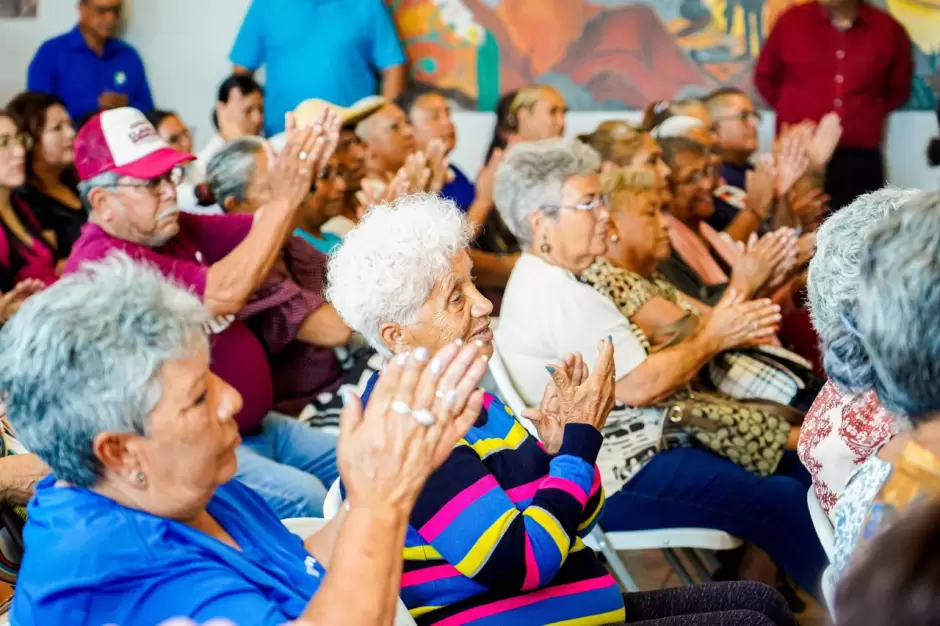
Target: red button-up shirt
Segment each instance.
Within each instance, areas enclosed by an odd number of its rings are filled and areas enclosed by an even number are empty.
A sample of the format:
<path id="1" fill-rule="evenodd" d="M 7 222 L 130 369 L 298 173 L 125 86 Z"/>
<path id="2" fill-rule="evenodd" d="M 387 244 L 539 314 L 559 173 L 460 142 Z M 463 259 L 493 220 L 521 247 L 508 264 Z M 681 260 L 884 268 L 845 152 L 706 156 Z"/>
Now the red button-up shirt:
<path id="1" fill-rule="evenodd" d="M 777 114 L 777 125 L 798 123 L 805 120 L 818 121 L 824 114 L 834 111 L 840 115 L 844 130 L 840 145 L 848 147 L 877 148 L 881 144 L 887 115 L 904 104 L 910 95 L 913 70 L 912 44 L 902 25 L 884 11 L 862 3 L 855 20 L 849 28 L 841 30 L 833 25 L 830 13 L 815 1 L 792 7 L 780 16 L 762 49 L 755 71 L 756 88 Z"/>

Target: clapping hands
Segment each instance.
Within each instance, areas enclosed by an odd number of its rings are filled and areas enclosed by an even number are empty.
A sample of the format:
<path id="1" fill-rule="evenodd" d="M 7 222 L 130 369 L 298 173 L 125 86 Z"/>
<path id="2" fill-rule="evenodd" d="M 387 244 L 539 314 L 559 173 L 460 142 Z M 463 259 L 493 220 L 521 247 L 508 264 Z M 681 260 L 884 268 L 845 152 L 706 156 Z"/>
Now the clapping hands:
<path id="1" fill-rule="evenodd" d="M 577 423 L 589 424 L 598 430 L 602 429 L 615 402 L 614 346 L 609 338 L 600 342 L 598 347 L 599 353 L 593 371 L 589 371 L 579 353 L 571 353 L 561 361 L 547 366 L 551 379 L 546 388 L 538 408 L 523 411 L 522 416 L 533 423 L 547 452 L 554 454 L 559 451 L 563 438 L 565 425 Z"/>
<path id="2" fill-rule="evenodd" d="M 341 126 L 339 118 L 331 108 L 325 107 L 310 125 L 299 127 L 292 112 L 286 115 L 286 141 L 284 149 L 277 154 L 270 175 L 270 184 L 273 201 L 284 201 L 294 208 L 299 207 L 310 192 L 314 180 L 320 175 L 337 147 Z"/>

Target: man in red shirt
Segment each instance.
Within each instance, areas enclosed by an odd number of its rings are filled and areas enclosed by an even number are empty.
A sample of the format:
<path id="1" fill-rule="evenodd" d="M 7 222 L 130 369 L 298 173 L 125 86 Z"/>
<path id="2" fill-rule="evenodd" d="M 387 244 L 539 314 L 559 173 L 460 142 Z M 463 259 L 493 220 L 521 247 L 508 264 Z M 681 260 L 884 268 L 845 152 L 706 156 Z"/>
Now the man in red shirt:
<path id="1" fill-rule="evenodd" d="M 913 70 L 912 44 L 902 25 L 885 12 L 860 0 L 819 0 L 791 7 L 779 17 L 761 52 L 755 71 L 755 86 L 777 114 L 777 127 L 809 120 L 817 123 L 826 113 L 835 112 L 842 121 L 843 135 L 827 169 L 825 190 L 831 197 L 831 208 L 835 210 L 850 203 L 859 195 L 882 187 L 886 183 L 881 148 L 888 115 L 906 102 L 910 94 Z"/>
<path id="2" fill-rule="evenodd" d="M 178 166 L 195 158 L 170 148 L 138 109 L 123 107 L 99 113 L 83 126 L 75 140 L 75 164 L 80 179 L 79 190 L 90 217 L 68 260 L 65 272 L 80 271 L 83 261 L 101 259 L 113 251 L 122 251 L 137 261 L 151 265 L 198 296 L 215 318 L 209 326 L 212 371 L 238 391 L 244 402 L 236 418 L 243 441 L 237 451 L 239 466 L 236 478 L 258 492 L 281 518 L 320 516 L 326 488 L 337 476 L 334 436 L 317 431 L 275 411 L 271 373 L 266 353 L 257 337 L 237 315 L 271 273 L 272 267 L 293 227 L 298 207 L 335 147 L 339 123 L 332 114 L 325 130 L 289 129 L 286 146 L 271 171 L 271 200 L 255 215 L 194 215 L 181 213 L 176 203 L 175 177 Z"/>

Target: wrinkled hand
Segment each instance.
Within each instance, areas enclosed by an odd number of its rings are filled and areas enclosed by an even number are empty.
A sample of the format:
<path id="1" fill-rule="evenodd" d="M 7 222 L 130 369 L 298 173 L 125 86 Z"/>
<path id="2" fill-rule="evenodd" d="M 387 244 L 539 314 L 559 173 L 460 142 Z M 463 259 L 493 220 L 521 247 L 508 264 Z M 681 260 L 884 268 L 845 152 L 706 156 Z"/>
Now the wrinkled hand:
<path id="1" fill-rule="evenodd" d="M 351 507 L 375 508 L 381 510 L 393 510 L 405 515 L 409 513 L 429 475 L 447 459 L 456 443 L 463 437 L 482 411 L 483 392 L 477 387 L 488 367 L 477 346 L 471 343 L 466 345 L 451 344 L 443 348 L 429 361 L 427 351 L 422 349 L 394 357 L 382 372 L 364 412 L 358 398 L 349 388 L 344 389 L 345 404 L 340 417 L 340 432 L 337 453 L 338 465 Z M 434 420 L 431 426 L 422 425 L 414 413 L 395 411 L 398 402 L 415 413 L 421 411 Z"/>
<path id="2" fill-rule="evenodd" d="M 608 338 L 599 343 L 597 360 L 593 369 L 579 384 L 574 384 L 583 372 L 572 370 L 571 376 L 564 368 L 549 367 L 549 372 L 557 393 L 558 415 L 564 424 L 582 423 L 592 425 L 598 430 L 602 429 L 615 402 L 615 389 L 614 346 Z"/>
<path id="3" fill-rule="evenodd" d="M 828 163 L 842 136 L 843 128 L 839 116 L 835 112 L 831 112 L 822 117 L 816 127 L 808 148 L 808 154 L 812 167 L 817 170 L 823 170 Z"/>
<path id="4" fill-rule="evenodd" d="M 721 351 L 744 345 L 754 345 L 771 341 L 781 319 L 780 308 L 768 299 L 744 301 L 743 295 L 730 287 L 724 295 L 702 322 L 703 332 L 714 341 L 716 350 Z"/>
<path id="5" fill-rule="evenodd" d="M 807 125 L 798 125 L 791 128 L 780 140 L 776 158 L 777 176 L 775 190 L 778 197 L 783 197 L 791 190 L 793 186 L 806 172 L 810 165 L 808 150 L 813 132 L 811 127 Z"/>
<path id="6" fill-rule="evenodd" d="M 128 106 L 129 100 L 127 95 L 120 93 L 107 91 L 100 94 L 98 98 L 98 104 L 100 109 L 113 109 Z"/>
<path id="7" fill-rule="evenodd" d="M 768 283 L 779 266 L 793 263 L 796 255 L 792 229 L 779 229 L 763 236 L 754 245 L 752 237 L 750 247 L 745 254 L 740 257 L 733 267 L 730 282 L 735 289 L 746 298 L 752 296 Z"/>
<path id="8" fill-rule="evenodd" d="M 426 167 L 429 171 L 429 181 L 427 184 L 427 191 L 434 193 L 439 193 L 445 184 L 449 182 L 452 176 L 446 151 L 443 141 L 435 138 L 428 142 L 426 150 Z"/>
<path id="9" fill-rule="evenodd" d="M 359 205 L 356 216 L 360 219 L 369 208 L 381 204 L 390 204 L 402 197 L 412 193 L 411 186 L 407 173 L 403 167 L 388 184 L 375 179 L 368 178 L 363 180 L 361 184 L 361 190 L 356 193 L 356 199 Z"/>
<path id="10" fill-rule="evenodd" d="M 0 295 L 0 324 L 5 323 L 15 314 L 26 299 L 44 289 L 45 285 L 41 280 L 35 279 L 27 279 L 18 283 L 8 292 Z"/>
<path id="11" fill-rule="evenodd" d="M 560 449 L 563 438 L 565 423 L 560 414 L 560 404 L 558 388 L 553 380 L 549 380 L 538 408 L 529 408 L 522 411 L 522 416 L 532 422 L 536 429 L 540 440 L 549 454 L 555 455 Z M 571 353 L 560 362 L 552 364 L 548 367 L 564 371 L 573 386 L 579 386 L 589 377 L 589 371 L 580 353 Z"/>
<path id="12" fill-rule="evenodd" d="M 794 190 L 790 193 L 790 208 L 793 214 L 799 218 L 801 224 L 807 225 L 816 223 L 828 210 L 829 196 L 819 187 L 813 186 L 801 191 Z"/>
<path id="13" fill-rule="evenodd" d="M 795 267 L 803 267 L 811 259 L 815 252 L 816 242 L 816 232 L 802 234 L 797 241 Z"/>
<path id="14" fill-rule="evenodd" d="M 270 173 L 270 185 L 272 192 L 272 201 L 286 201 L 292 209 L 299 207 L 310 192 L 313 181 L 324 169 L 337 146 L 341 126 L 338 116 L 331 108 L 325 107 L 310 126 L 298 127 L 292 113 L 286 114 L 286 141 L 284 149 L 277 155 Z"/>
<path id="15" fill-rule="evenodd" d="M 774 202 L 777 173 L 772 156 L 764 154 L 758 161 L 753 170 L 746 172 L 746 207 L 762 220 L 768 216 Z"/>

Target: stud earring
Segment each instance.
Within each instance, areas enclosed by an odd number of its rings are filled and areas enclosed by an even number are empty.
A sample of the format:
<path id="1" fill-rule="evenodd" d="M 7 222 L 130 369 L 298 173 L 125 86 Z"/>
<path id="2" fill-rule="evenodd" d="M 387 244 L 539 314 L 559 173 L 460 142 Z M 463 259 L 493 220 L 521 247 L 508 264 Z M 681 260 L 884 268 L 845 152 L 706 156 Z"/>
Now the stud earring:
<path id="1" fill-rule="evenodd" d="M 551 251 L 551 247 L 547 241 L 547 239 L 543 239 L 543 241 L 540 246 L 540 250 L 544 255 L 548 255 Z"/>
<path id="2" fill-rule="evenodd" d="M 146 482 L 146 474 L 142 471 L 137 471 L 134 476 L 134 479 L 138 485 L 144 485 Z"/>
<path id="3" fill-rule="evenodd" d="M 611 233 L 609 237 L 610 244 L 611 243 L 615 243 L 619 242 L 619 235 L 616 233 Z"/>

